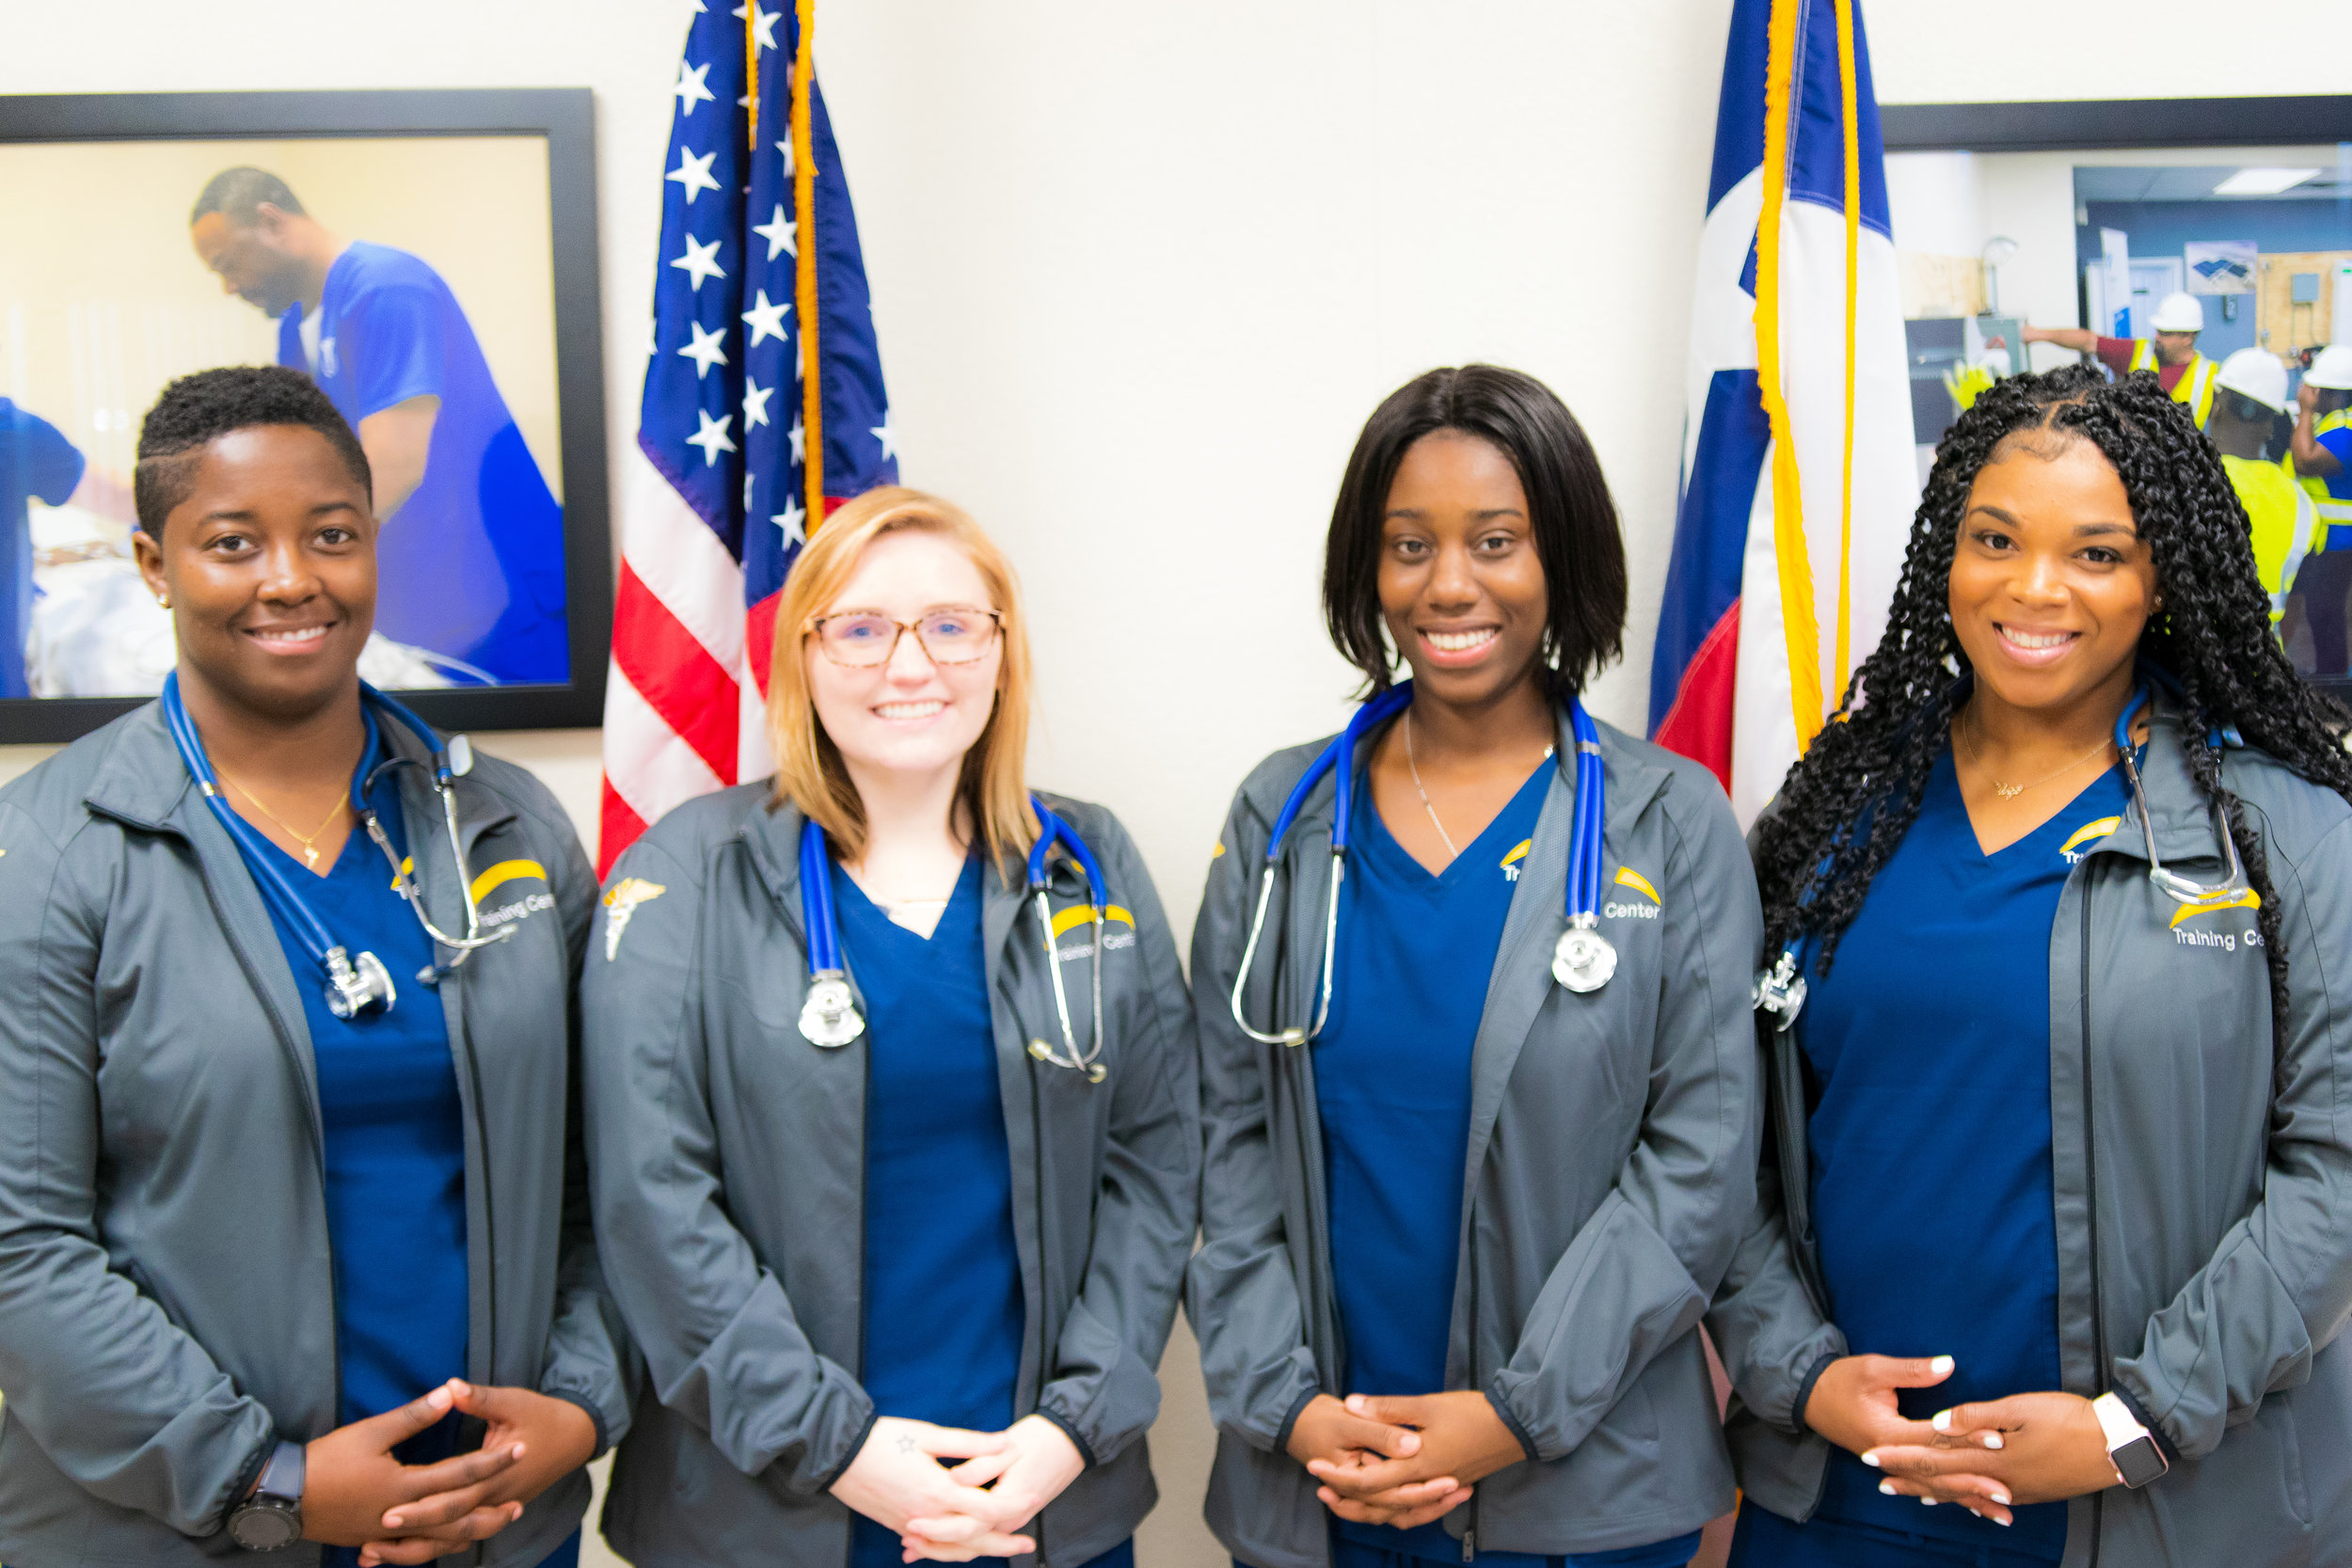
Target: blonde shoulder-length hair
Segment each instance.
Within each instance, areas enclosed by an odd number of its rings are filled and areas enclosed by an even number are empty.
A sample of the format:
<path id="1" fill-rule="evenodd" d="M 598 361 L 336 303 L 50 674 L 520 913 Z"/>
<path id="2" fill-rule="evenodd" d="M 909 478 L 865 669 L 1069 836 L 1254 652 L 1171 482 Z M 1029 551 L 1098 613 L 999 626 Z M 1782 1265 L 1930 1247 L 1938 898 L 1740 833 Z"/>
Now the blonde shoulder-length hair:
<path id="1" fill-rule="evenodd" d="M 1025 765 L 1031 691 L 1030 654 L 1017 578 L 1006 555 L 964 510 L 940 498 L 898 485 L 873 489 L 844 505 L 816 530 L 787 578 L 775 622 L 768 705 L 771 745 L 777 763 L 773 804 L 790 803 L 821 827 L 846 861 L 860 858 L 867 839 L 865 808 L 837 751 L 815 712 L 804 650 L 815 622 L 850 579 L 870 543 L 889 531 L 922 531 L 944 537 L 962 550 L 983 579 L 1000 624 L 1001 656 L 993 708 L 983 730 L 963 759 L 958 796 L 975 832 L 1002 875 L 1009 876 L 1041 832 L 1025 785 Z"/>

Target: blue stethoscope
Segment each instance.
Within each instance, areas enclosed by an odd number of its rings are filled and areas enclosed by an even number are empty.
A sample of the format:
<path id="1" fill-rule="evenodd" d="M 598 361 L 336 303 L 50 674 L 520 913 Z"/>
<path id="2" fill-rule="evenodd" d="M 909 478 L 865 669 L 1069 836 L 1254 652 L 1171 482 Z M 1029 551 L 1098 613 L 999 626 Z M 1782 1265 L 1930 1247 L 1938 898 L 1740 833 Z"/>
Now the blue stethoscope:
<path id="1" fill-rule="evenodd" d="M 1375 695 L 1360 707 L 1294 787 L 1273 824 L 1255 911 L 1230 1000 L 1232 1016 L 1247 1035 L 1261 1043 L 1296 1046 L 1317 1037 L 1327 1021 L 1334 990 L 1340 896 L 1352 829 L 1354 757 L 1361 736 L 1406 707 L 1412 699 L 1412 682 L 1406 681 Z M 1327 897 L 1320 996 L 1311 1025 L 1279 1027 L 1272 1033 L 1257 1031 L 1244 1016 L 1243 1000 L 1268 911 L 1286 836 L 1314 788 L 1327 774 L 1336 776 L 1334 816 L 1330 838 L 1331 874 Z M 1605 772 L 1597 727 L 1576 697 L 1567 702 L 1576 750 L 1576 792 L 1566 888 L 1567 928 L 1556 943 L 1551 968 L 1556 981 L 1571 991 L 1586 994 L 1605 987 L 1617 966 L 1616 949 L 1597 931 L 1605 816 Z"/>
<path id="2" fill-rule="evenodd" d="M 428 749 L 429 764 L 395 754 L 351 781 L 351 804 L 356 818 L 390 864 L 394 887 L 433 942 L 456 953 L 452 962 L 427 964 L 415 978 L 431 987 L 460 967 L 473 950 L 508 939 L 516 927 L 509 925 L 483 937 L 467 859 L 458 827 L 453 780 L 470 771 L 473 757 L 467 737 L 457 735 L 445 742 L 410 709 L 361 681 L 360 687 L 369 756 L 376 752 L 380 732 L 376 715 L 388 715 L 408 727 Z M 161 699 L 167 725 L 184 764 L 213 813 L 238 847 L 263 897 L 294 931 L 326 976 L 325 996 L 332 1016 L 344 1020 L 390 1008 L 397 990 L 383 962 L 370 951 L 354 956 L 337 942 L 267 852 L 267 839 L 229 806 L 180 691 L 176 671 L 167 677 Z M 421 890 L 404 867 L 367 798 L 381 778 L 403 765 L 425 768 L 439 800 L 450 847 L 467 900 L 467 934 L 458 938 L 439 931 L 427 913 Z"/>
<path id="3" fill-rule="evenodd" d="M 1031 801 L 1041 830 L 1027 857 L 1027 887 L 1044 944 L 1063 1045 L 1058 1052 L 1041 1037 L 1032 1037 L 1027 1049 L 1034 1059 L 1082 1073 L 1089 1083 L 1103 1083 L 1103 967 L 1109 900 L 1099 863 L 1077 833 L 1033 795 Z M 804 819 L 799 847 L 803 910 L 811 982 L 799 1024 L 805 1038 L 822 1049 L 839 1049 L 856 1038 L 866 1026 L 849 987 L 841 953 L 830 873 L 831 863 L 827 836 L 817 822 Z M 1048 858 L 1056 843 L 1061 844 L 1085 876 L 1094 935 L 1091 985 L 1094 1025 L 1087 1051 L 1079 1053 L 1062 977 L 1049 897 Z"/>
<path id="4" fill-rule="evenodd" d="M 2137 762 L 2137 748 L 2131 736 L 2132 723 L 2153 697 L 2149 685 L 2140 685 L 2115 722 L 2113 739 L 2142 829 L 2151 881 L 2166 895 L 2183 906 L 2219 901 L 2246 893 L 2251 886 L 2217 803 L 2210 808 L 2217 835 L 2229 872 L 2221 884 L 2201 884 L 2165 868 L 2157 851 Z M 1808 994 L 1800 952 L 1804 938 L 1789 939 L 1771 969 L 1757 976 L 1752 988 L 1752 1006 L 1774 1016 L 1776 1031 L 1791 1029 Z M 2215 747 L 2240 743 L 2233 728 L 2216 731 L 2210 738 Z"/>

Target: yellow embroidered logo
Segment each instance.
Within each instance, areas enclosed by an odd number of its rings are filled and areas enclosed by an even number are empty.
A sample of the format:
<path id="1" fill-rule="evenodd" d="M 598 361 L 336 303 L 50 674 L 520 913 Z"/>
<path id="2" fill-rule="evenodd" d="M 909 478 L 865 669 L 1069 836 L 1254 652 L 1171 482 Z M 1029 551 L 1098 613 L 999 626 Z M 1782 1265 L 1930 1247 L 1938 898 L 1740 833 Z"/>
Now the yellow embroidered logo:
<path id="1" fill-rule="evenodd" d="M 630 876 L 621 879 L 604 894 L 602 901 L 608 911 L 605 945 L 608 963 L 615 958 L 618 945 L 638 907 L 662 895 L 666 891 L 666 886 Z"/>
<path id="2" fill-rule="evenodd" d="M 2069 864 L 2078 863 L 2088 852 L 2079 847 L 2104 838 L 2114 832 L 2122 824 L 2121 816 L 2108 816 L 2084 824 L 2074 832 L 2059 847 L 2059 851 Z"/>
<path id="3" fill-rule="evenodd" d="M 1135 921 L 1131 911 L 1121 906 L 1110 905 L 1105 908 L 1106 924 L 1115 923 L 1126 925 L 1127 932 L 1110 932 L 1103 939 L 1105 952 L 1115 951 L 1134 944 L 1136 938 L 1134 932 Z M 1093 912 L 1090 907 L 1081 904 L 1064 910 L 1054 918 L 1052 930 L 1057 940 L 1067 931 L 1092 923 Z M 1058 962 L 1091 956 L 1093 949 L 1091 941 L 1071 948 L 1056 948 Z"/>
<path id="4" fill-rule="evenodd" d="M 1504 874 L 1506 881 L 1515 882 L 1518 879 L 1522 867 L 1521 863 L 1532 850 L 1532 838 L 1520 842 L 1506 853 L 1500 862 L 1500 865 Z"/>
<path id="5" fill-rule="evenodd" d="M 477 875 L 469 890 L 477 909 L 488 894 L 510 882 L 532 879 L 543 884 L 539 891 L 524 893 L 496 907 L 480 911 L 479 921 L 484 929 L 501 926 L 554 908 L 554 898 L 546 888 L 547 875 L 543 864 L 529 859 L 513 859 L 498 863 Z"/>
<path id="6" fill-rule="evenodd" d="M 1220 858 L 1227 852 L 1226 847 L 1220 841 L 1216 844 L 1213 849 L 1212 860 Z"/>
<path id="7" fill-rule="evenodd" d="M 2211 934 L 2183 932 L 2178 929 L 2185 922 L 2201 915 L 2233 909 L 2258 910 L 2261 902 L 2259 894 L 2249 886 L 2217 897 L 2183 905 L 2171 916 L 2169 926 L 2175 932 L 2177 941 L 2188 945 L 2192 936 Z M 2259 942 L 2258 929 L 2249 928 L 2246 935 L 2249 946 Z M 2226 938 L 2222 943 L 2205 942 L 2193 943 L 2199 945 L 2227 945 Z"/>
<path id="8" fill-rule="evenodd" d="M 1621 866 L 1612 880 L 1615 886 L 1627 888 L 1644 895 L 1650 902 L 1645 903 L 1613 900 L 1604 905 L 1600 912 L 1610 918 L 1658 919 L 1661 913 L 1663 901 L 1651 882 L 1640 873 L 1628 866 Z"/>

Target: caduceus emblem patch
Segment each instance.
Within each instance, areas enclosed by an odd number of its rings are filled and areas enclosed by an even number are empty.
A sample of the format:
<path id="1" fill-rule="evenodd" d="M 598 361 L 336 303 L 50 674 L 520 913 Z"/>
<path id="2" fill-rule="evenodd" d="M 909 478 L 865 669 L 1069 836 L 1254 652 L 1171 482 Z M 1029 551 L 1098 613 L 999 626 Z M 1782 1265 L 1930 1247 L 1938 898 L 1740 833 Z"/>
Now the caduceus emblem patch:
<path id="1" fill-rule="evenodd" d="M 608 911 L 605 936 L 605 948 L 608 963 L 615 958 L 620 942 L 639 906 L 663 895 L 666 886 L 633 877 L 622 879 L 604 894 L 602 901 Z"/>

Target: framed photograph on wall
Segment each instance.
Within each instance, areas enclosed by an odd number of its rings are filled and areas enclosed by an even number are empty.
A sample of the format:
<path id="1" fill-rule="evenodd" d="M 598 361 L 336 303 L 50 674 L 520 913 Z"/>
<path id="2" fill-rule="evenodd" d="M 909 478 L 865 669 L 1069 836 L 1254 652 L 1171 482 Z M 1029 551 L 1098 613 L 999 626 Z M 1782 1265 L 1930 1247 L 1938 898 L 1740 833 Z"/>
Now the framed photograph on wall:
<path id="1" fill-rule="evenodd" d="M 130 483 L 140 420 L 166 383 L 213 366 L 274 362 L 304 370 L 326 391 L 369 451 L 381 522 L 379 604 L 360 673 L 447 730 L 591 726 L 600 721 L 612 610 L 591 93 L 585 88 L 0 97 L 0 181 L 12 213 L 0 233 L 0 742 L 66 741 L 155 695 L 176 657 L 169 616 L 147 595 L 132 560 Z"/>
<path id="2" fill-rule="evenodd" d="M 2329 345 L 2352 345 L 2352 96 L 1893 105 L 1882 109 L 1889 198 L 1909 341 L 1915 436 L 1923 477 L 1936 443 L 1966 400 L 1996 377 L 2088 358 L 2117 373 L 2152 367 L 2197 408 L 2249 508 L 2300 506 L 2312 528 L 2265 530 L 2261 538 L 2303 546 L 2264 567 L 2285 574 L 2280 636 L 2298 671 L 2340 698 L 2352 700 L 2352 521 L 2330 526 L 2328 513 L 2352 520 L 2352 459 L 2297 464 L 2292 450 L 2298 421 L 2352 453 L 2352 388 L 2320 385 L 2342 375 L 2314 362 Z M 2233 355 L 2249 349 L 2269 355 L 2281 373 L 2257 397 L 2202 391 Z"/>

